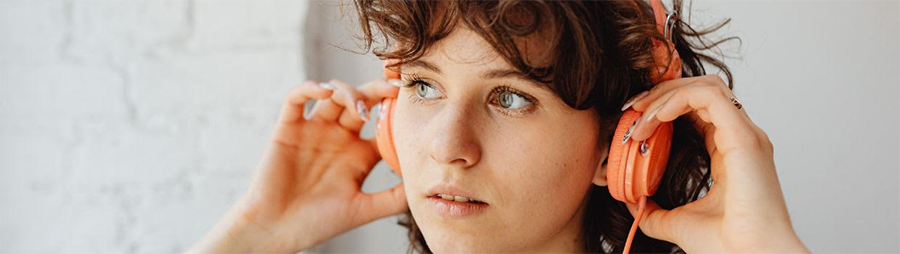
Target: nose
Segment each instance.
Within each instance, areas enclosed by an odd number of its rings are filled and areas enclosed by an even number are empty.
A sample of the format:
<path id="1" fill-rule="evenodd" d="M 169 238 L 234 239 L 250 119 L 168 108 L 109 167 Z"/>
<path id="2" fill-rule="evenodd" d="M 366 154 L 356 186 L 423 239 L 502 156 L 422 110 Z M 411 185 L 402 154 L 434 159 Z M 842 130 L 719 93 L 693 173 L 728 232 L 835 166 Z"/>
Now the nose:
<path id="1" fill-rule="evenodd" d="M 477 118 L 472 112 L 472 107 L 467 106 L 463 103 L 450 104 L 443 108 L 436 120 L 431 123 L 434 128 L 429 128 L 436 131 L 431 141 L 430 148 L 430 155 L 432 159 L 441 165 L 447 165 L 456 168 L 469 168 L 477 164 L 480 159 L 481 153 L 481 147 L 478 139 L 477 130 Z"/>

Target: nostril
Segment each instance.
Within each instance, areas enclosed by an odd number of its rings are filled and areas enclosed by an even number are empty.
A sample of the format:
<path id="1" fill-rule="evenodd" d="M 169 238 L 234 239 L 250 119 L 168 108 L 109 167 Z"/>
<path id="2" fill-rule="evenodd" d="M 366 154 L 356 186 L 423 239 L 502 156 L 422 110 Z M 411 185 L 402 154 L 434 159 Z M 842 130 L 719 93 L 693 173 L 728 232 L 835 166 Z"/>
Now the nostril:
<path id="1" fill-rule="evenodd" d="M 466 165 L 467 163 L 468 162 L 464 159 L 460 158 L 453 160 L 449 163 L 452 165 L 453 164 L 457 164 Z"/>

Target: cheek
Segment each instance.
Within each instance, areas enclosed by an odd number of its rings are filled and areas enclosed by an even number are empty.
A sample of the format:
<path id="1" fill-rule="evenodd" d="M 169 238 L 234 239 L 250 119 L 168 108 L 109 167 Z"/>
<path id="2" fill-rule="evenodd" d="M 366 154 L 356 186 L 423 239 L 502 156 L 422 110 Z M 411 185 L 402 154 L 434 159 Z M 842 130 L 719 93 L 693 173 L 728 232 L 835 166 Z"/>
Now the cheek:
<path id="1" fill-rule="evenodd" d="M 510 217 L 509 225 L 520 225 L 515 229 L 525 232 L 534 231 L 538 234 L 556 232 L 568 222 L 580 207 L 589 188 L 599 160 L 597 150 L 598 127 L 593 120 L 570 119 L 561 121 L 544 121 L 530 125 L 527 129 L 522 129 L 519 135 L 495 135 L 498 137 L 485 142 L 486 150 L 491 152 L 488 163 L 494 166 L 493 179 L 498 193 L 502 198 L 504 212 Z"/>
<path id="2" fill-rule="evenodd" d="M 422 181 L 411 180 L 418 176 L 418 170 L 424 167 L 427 156 L 424 142 L 416 142 L 419 140 L 428 140 L 423 136 L 428 135 L 422 131 L 430 119 L 423 110 L 417 108 L 407 100 L 408 95 L 405 91 L 401 91 L 397 99 L 394 110 L 392 122 L 394 143 L 397 154 L 400 164 L 403 179 L 408 194 L 410 189 Z"/>
<path id="3" fill-rule="evenodd" d="M 498 179 L 509 179 L 510 185 L 503 193 L 519 193 L 526 194 L 516 196 L 517 204 L 532 205 L 546 205 L 552 210 L 554 206 L 560 203 L 579 204 L 591 182 L 596 166 L 594 162 L 596 158 L 596 130 L 585 127 L 594 125 L 578 126 L 569 125 L 564 127 L 559 125 L 555 131 L 549 126 L 545 128 L 533 128 L 534 135 L 518 135 L 514 138 L 509 138 L 518 141 L 514 143 L 498 142 L 498 148 L 488 150 L 493 151 L 501 162 L 497 165 L 508 165 L 499 169 L 504 171 L 500 175 L 509 176 Z"/>

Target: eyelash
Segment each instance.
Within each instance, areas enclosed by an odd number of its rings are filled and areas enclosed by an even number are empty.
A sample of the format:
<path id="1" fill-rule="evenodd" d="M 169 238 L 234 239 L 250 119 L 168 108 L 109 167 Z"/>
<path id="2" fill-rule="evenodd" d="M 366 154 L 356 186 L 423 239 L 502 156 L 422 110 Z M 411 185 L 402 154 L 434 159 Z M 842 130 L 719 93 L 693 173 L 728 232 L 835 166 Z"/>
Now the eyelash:
<path id="1" fill-rule="evenodd" d="M 491 95 L 489 101 L 492 104 L 497 105 L 497 109 L 503 114 L 510 117 L 515 117 L 524 115 L 532 112 L 537 107 L 538 102 L 534 97 L 515 89 L 507 85 L 503 85 L 495 88 L 491 91 Z M 516 110 L 507 110 L 499 106 L 498 96 L 503 92 L 509 92 L 521 97 L 529 103 L 529 105 L 522 109 Z M 427 82 L 421 79 L 418 75 L 410 74 L 409 76 L 409 80 L 404 86 L 405 89 L 416 88 L 416 85 L 425 85 L 430 86 L 434 89 L 437 89 Z M 414 90 L 409 97 L 414 103 L 425 104 L 431 100 L 420 98 Z"/>
<path id="2" fill-rule="evenodd" d="M 426 85 L 434 87 L 430 84 L 421 79 L 418 75 L 412 74 L 411 73 L 410 78 L 410 79 L 404 86 L 405 89 L 416 88 L 417 83 L 419 85 Z M 410 95 L 409 98 L 413 100 L 414 103 L 420 104 L 424 104 L 429 101 L 419 97 L 416 92 L 417 91 L 413 91 Z"/>
<path id="3" fill-rule="evenodd" d="M 497 108 L 503 113 L 509 116 L 521 116 L 530 113 L 535 109 L 538 104 L 536 99 L 529 95 L 519 91 L 507 85 L 503 85 L 495 88 L 491 91 L 490 103 L 498 106 Z M 504 92 L 508 92 L 513 94 L 519 96 L 530 104 L 523 108 L 516 110 L 507 110 L 500 106 L 499 101 L 499 95 Z"/>

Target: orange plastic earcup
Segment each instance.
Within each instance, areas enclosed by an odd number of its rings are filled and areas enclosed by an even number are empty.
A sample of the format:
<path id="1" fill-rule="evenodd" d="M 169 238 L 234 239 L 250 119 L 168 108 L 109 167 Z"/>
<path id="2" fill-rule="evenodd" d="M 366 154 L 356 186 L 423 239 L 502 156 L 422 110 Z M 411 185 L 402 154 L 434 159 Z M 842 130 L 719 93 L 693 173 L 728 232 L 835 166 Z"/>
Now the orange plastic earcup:
<path id="1" fill-rule="evenodd" d="M 608 186 L 611 196 L 617 200 L 624 200 L 624 193 L 622 187 L 624 181 L 625 171 L 623 168 L 627 159 L 628 153 L 624 152 L 630 144 L 629 142 L 622 142 L 626 133 L 640 114 L 630 109 L 624 113 L 620 119 L 611 142 L 611 145 L 608 157 L 607 178 Z"/>
<path id="2" fill-rule="evenodd" d="M 392 118 L 395 98 L 387 98 L 382 101 L 381 105 L 380 114 L 376 126 L 376 133 L 375 137 L 377 146 L 382 158 L 398 175 L 402 175 L 401 172 L 392 134 Z M 387 79 L 400 79 L 399 68 L 395 71 L 387 67 L 394 62 L 390 61 L 385 61 L 384 74 Z"/>
<path id="3" fill-rule="evenodd" d="M 673 128 L 671 122 L 662 123 L 649 138 L 642 142 L 636 142 L 630 139 L 623 142 L 628 131 L 636 120 L 643 114 L 629 108 L 621 117 L 618 124 L 612 140 L 608 159 L 607 176 L 608 187 L 613 198 L 622 202 L 637 203 L 641 196 L 650 196 L 654 194 L 663 175 L 671 146 L 671 141 Z M 645 143 L 645 151 L 641 154 L 641 146 Z"/>
<path id="4" fill-rule="evenodd" d="M 382 101 L 381 106 L 381 114 L 376 125 L 376 137 L 375 137 L 378 148 L 383 160 L 399 175 L 402 175 L 399 167 L 399 163 L 393 141 L 392 130 L 391 126 L 392 122 L 393 106 L 396 99 L 390 98 Z"/>

